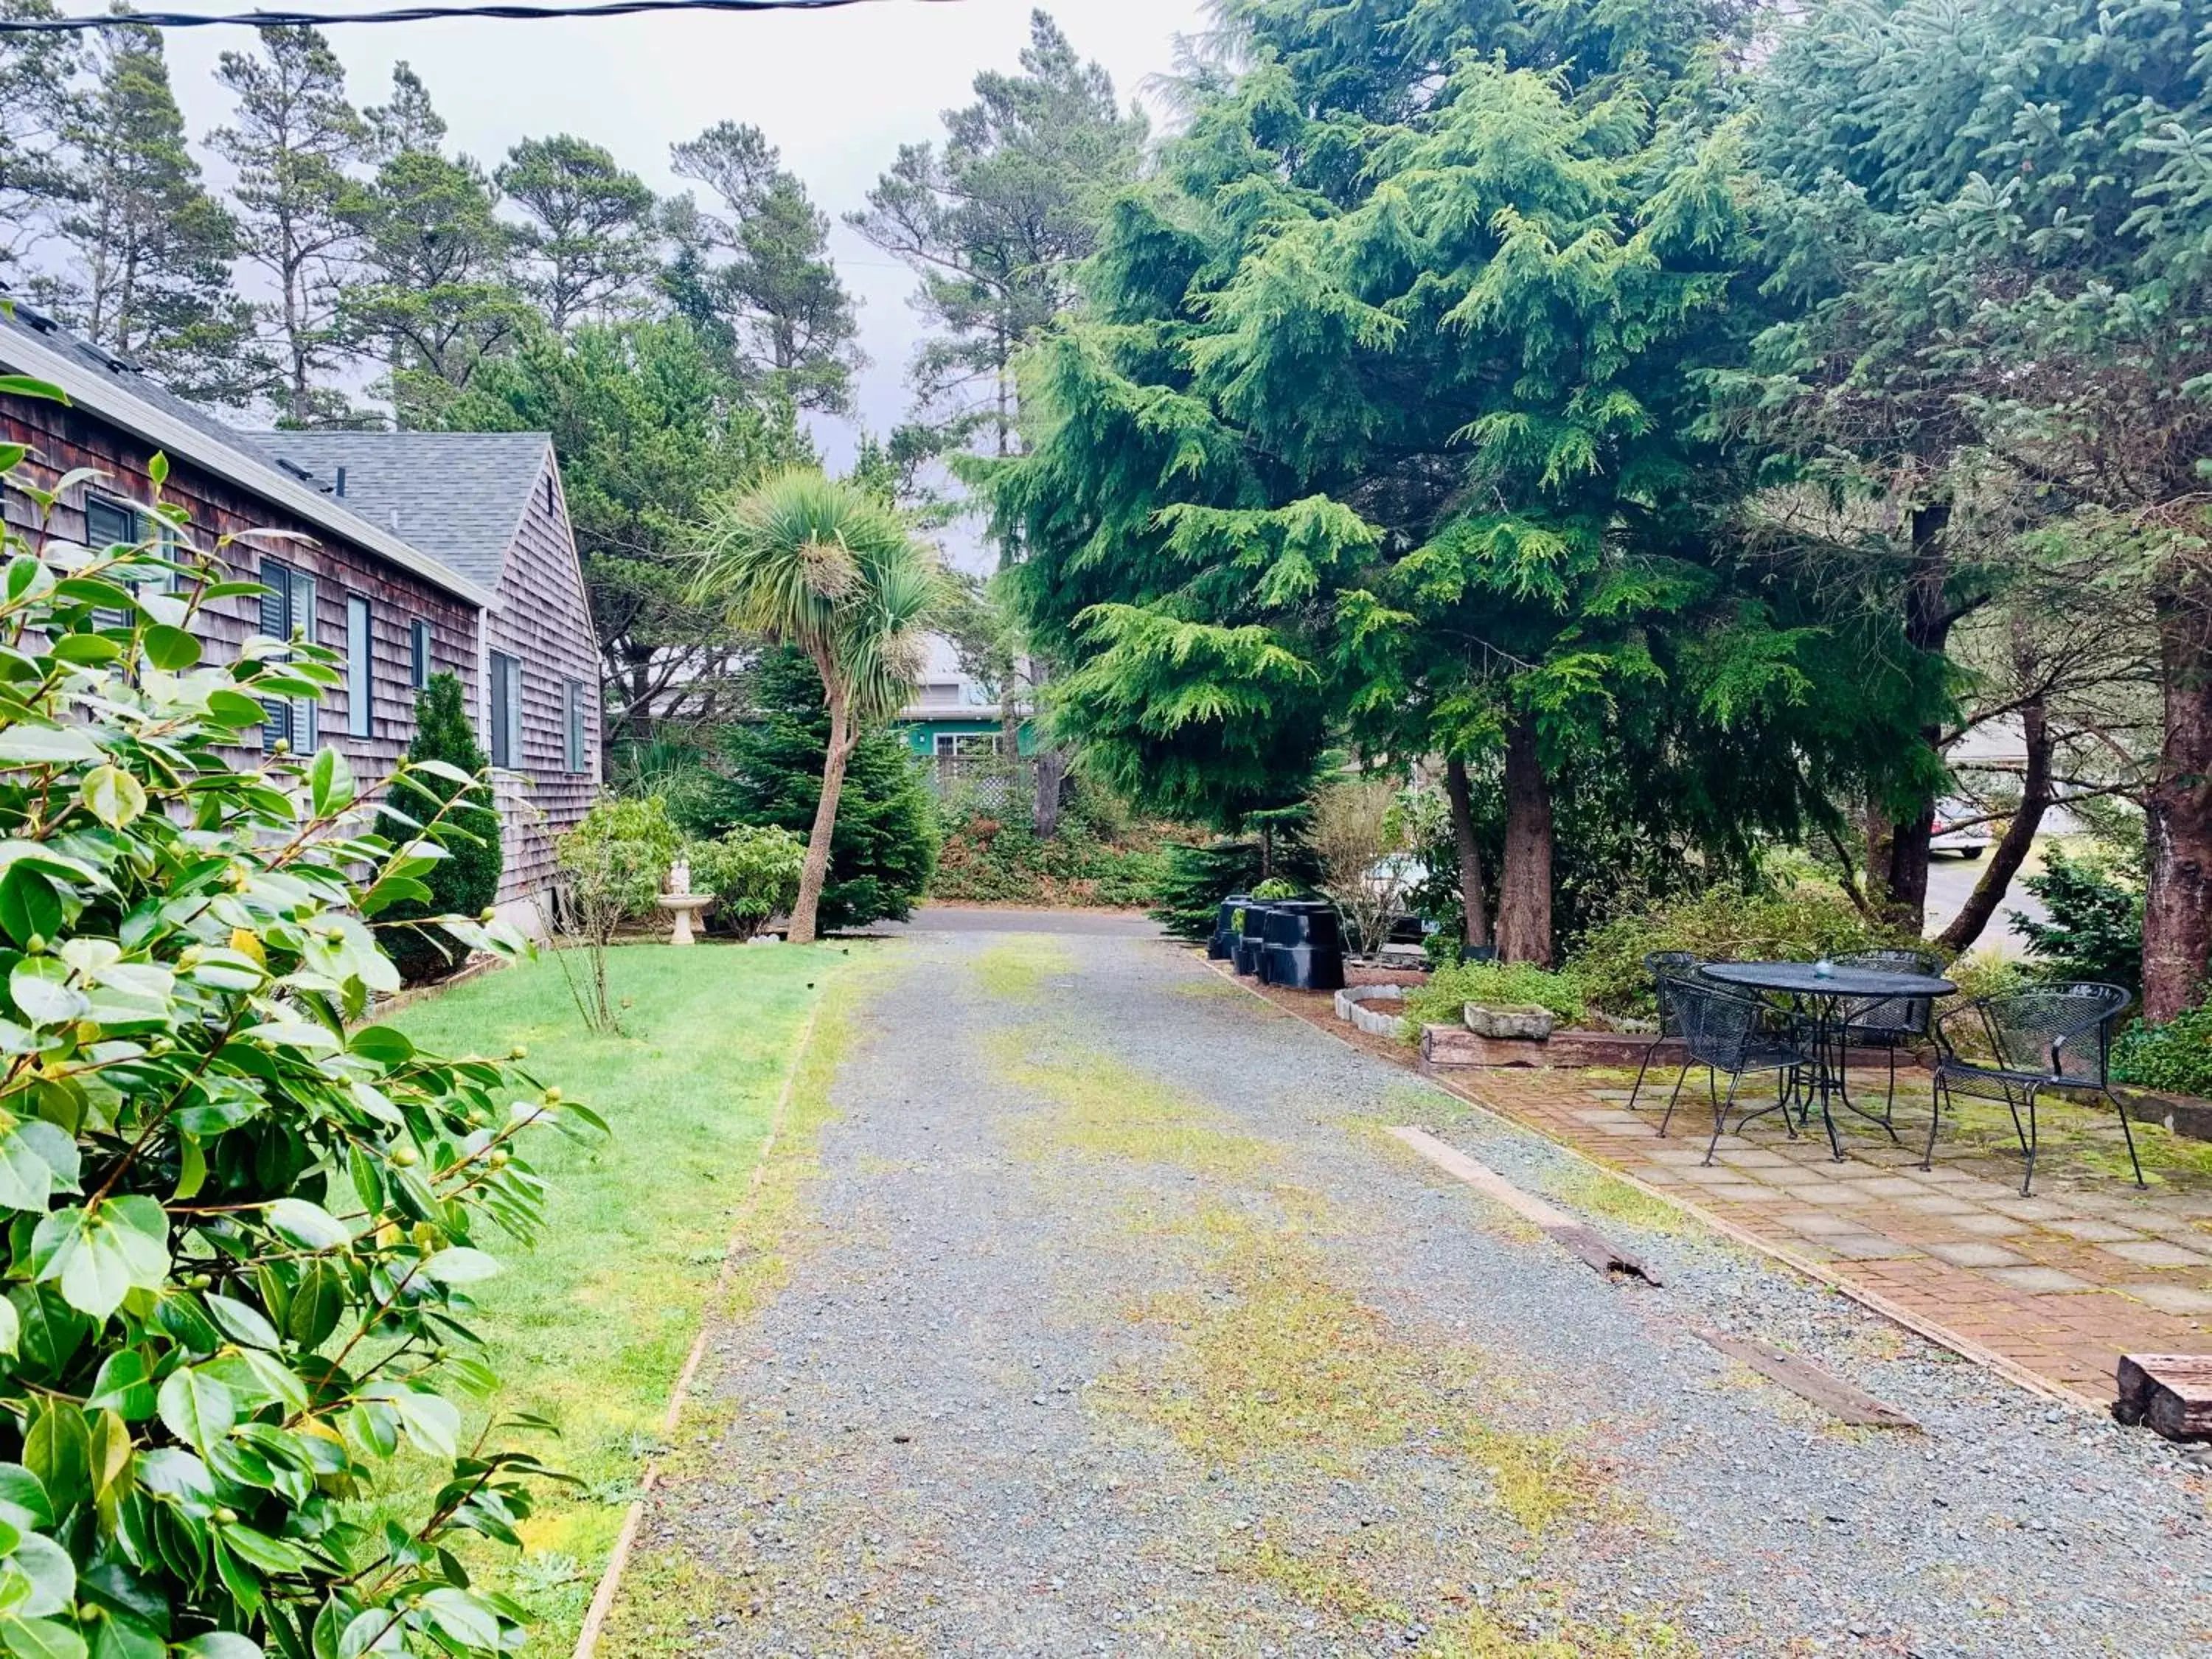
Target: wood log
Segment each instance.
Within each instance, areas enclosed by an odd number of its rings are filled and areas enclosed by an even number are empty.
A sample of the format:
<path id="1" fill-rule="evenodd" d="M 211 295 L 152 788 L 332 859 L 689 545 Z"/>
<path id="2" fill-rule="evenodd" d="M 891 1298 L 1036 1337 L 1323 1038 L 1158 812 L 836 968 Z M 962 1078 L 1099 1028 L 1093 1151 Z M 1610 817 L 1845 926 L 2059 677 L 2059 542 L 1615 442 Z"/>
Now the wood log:
<path id="1" fill-rule="evenodd" d="M 2166 1439 L 2179 1441 L 2212 1438 L 2212 1355 L 2122 1355 L 2117 1369 L 2118 1396 L 2112 1411 L 2118 1420 L 2128 1424 L 2144 1423 Z"/>

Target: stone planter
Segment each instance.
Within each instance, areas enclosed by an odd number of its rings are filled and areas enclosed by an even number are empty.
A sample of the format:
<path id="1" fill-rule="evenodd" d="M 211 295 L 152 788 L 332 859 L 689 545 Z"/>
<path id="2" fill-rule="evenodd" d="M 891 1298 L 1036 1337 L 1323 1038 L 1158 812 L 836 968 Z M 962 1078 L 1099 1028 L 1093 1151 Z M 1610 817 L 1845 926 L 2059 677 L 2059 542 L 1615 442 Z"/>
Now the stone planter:
<path id="1" fill-rule="evenodd" d="M 1404 1021 L 1390 1009 L 1404 1001 L 1406 988 L 1392 985 L 1364 985 L 1340 988 L 1334 993 L 1334 1005 L 1336 1016 L 1366 1034 L 1389 1037 L 1399 1036 Z"/>
<path id="2" fill-rule="evenodd" d="M 1551 1011 L 1535 1005 L 1516 1005 L 1493 1007 L 1471 1002 L 1463 1006 L 1463 1021 L 1468 1030 L 1486 1039 L 1542 1042 L 1549 1038 L 1556 1023 Z"/>

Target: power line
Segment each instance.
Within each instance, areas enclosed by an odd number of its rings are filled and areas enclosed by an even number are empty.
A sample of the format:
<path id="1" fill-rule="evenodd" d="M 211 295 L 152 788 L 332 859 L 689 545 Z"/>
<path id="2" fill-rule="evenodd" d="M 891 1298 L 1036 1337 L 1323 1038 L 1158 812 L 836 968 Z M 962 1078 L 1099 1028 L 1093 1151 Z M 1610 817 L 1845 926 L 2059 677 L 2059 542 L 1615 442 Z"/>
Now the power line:
<path id="1" fill-rule="evenodd" d="M 584 4 L 476 3 L 435 4 L 356 13 L 271 10 L 226 14 L 125 11 L 83 15 L 0 19 L 0 35 L 46 33 L 76 33 L 120 27 L 325 27 L 342 25 L 408 23 L 455 19 L 523 21 L 623 16 L 650 13 L 692 11 L 736 13 L 790 10 L 821 10 L 874 2 L 871 0 L 593 0 Z"/>

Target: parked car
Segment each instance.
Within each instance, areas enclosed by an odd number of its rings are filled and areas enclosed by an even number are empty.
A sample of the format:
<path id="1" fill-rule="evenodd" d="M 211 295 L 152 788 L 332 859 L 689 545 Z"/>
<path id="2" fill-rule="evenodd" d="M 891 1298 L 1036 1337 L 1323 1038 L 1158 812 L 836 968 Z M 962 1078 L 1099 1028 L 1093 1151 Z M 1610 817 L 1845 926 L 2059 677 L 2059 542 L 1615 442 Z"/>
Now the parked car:
<path id="1" fill-rule="evenodd" d="M 1960 798 L 1947 798 L 1937 802 L 1930 844 L 1930 852 L 1954 853 L 1969 860 L 1979 859 L 1994 839 L 1985 810 L 1977 803 Z"/>

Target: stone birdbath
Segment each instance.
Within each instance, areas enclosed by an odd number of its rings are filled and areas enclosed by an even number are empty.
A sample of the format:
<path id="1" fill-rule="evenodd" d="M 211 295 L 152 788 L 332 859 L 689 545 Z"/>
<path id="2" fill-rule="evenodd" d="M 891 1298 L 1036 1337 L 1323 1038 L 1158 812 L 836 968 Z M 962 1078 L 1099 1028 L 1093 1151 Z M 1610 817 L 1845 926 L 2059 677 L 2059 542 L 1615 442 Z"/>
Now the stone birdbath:
<path id="1" fill-rule="evenodd" d="M 686 947 L 696 943 L 692 923 L 693 916 L 714 902 L 714 894 L 693 894 L 690 890 L 690 874 L 687 861 L 679 860 L 671 866 L 668 890 L 657 896 L 657 903 L 674 915 L 671 945 Z"/>

